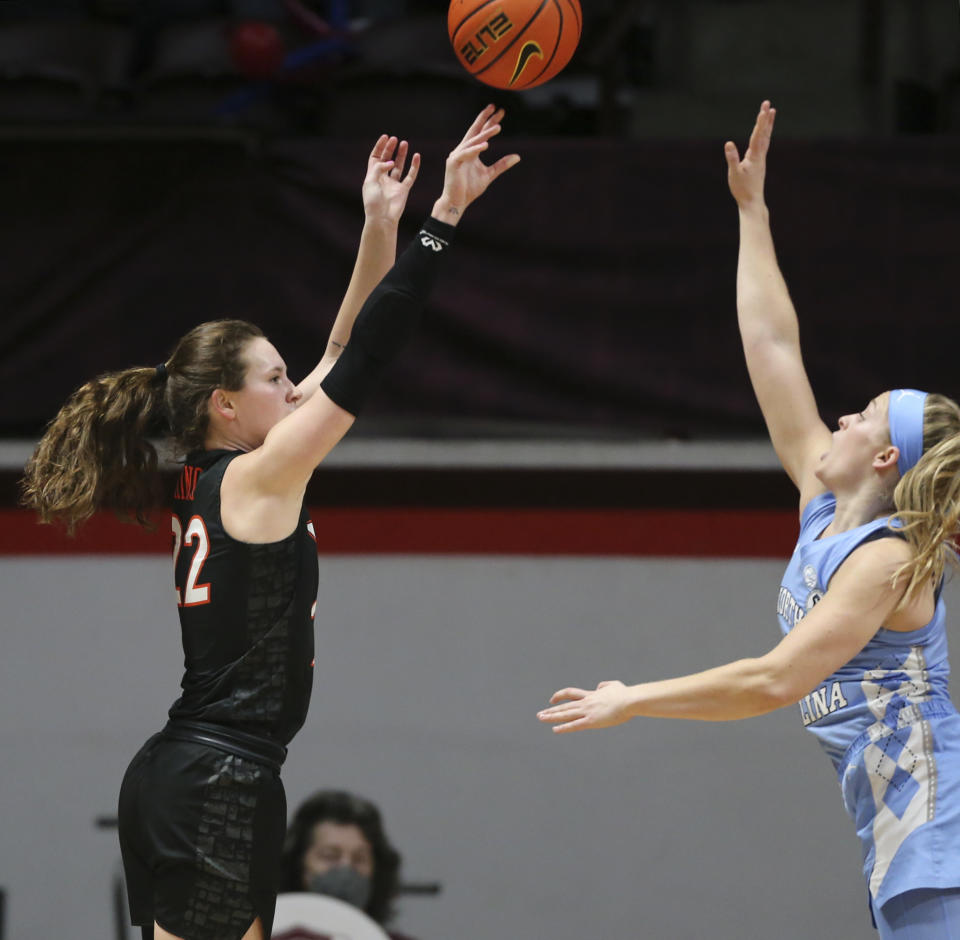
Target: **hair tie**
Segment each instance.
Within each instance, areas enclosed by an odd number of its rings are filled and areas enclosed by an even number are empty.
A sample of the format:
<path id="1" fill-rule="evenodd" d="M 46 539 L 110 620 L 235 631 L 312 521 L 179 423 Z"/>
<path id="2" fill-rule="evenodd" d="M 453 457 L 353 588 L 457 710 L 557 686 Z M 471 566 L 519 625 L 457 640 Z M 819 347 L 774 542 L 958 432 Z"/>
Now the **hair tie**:
<path id="1" fill-rule="evenodd" d="M 158 381 L 165 382 L 168 376 L 168 371 L 165 361 L 155 367 L 155 376 Z"/>
<path id="2" fill-rule="evenodd" d="M 927 393 L 914 389 L 896 389 L 891 391 L 888 409 L 888 415 L 891 443 L 899 448 L 898 469 L 902 478 L 919 460 L 923 452 L 923 431 L 924 409 Z"/>

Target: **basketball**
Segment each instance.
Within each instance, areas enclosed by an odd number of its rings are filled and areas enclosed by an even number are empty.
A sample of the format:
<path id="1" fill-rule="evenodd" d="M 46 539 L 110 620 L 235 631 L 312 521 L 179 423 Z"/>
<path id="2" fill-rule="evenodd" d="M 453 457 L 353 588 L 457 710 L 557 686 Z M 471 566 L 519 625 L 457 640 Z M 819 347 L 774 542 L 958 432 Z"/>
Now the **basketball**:
<path id="1" fill-rule="evenodd" d="M 448 32 L 452 46 L 461 64 L 472 76 L 489 85 L 506 90 L 523 90 L 542 84 L 557 75 L 570 61 L 581 37 L 582 17 L 579 0 L 451 0 L 448 12 Z"/>

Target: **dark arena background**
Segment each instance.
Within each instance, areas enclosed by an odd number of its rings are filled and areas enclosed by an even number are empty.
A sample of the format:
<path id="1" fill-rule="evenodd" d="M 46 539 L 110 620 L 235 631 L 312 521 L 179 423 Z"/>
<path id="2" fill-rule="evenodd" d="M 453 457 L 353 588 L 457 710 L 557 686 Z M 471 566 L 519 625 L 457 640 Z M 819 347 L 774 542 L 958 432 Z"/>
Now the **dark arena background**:
<path id="1" fill-rule="evenodd" d="M 872 938 L 858 850 L 832 771 L 792 708 L 737 724 L 639 721 L 606 733 L 555 737 L 534 716 L 558 686 L 673 676 L 765 651 L 777 641 L 776 586 L 796 536 L 796 495 L 769 445 L 747 375 L 736 324 L 737 211 L 726 186 L 725 140 L 743 149 L 763 98 L 778 108 L 766 188 L 778 256 L 800 318 L 807 371 L 829 425 L 889 387 L 922 387 L 960 397 L 960 319 L 956 314 L 960 203 L 960 17 L 955 0 L 584 0 L 584 34 L 570 65 L 554 80 L 525 92 L 499 92 L 467 76 L 448 45 L 445 3 L 380 0 L 0 0 L 0 582 L 4 647 L 0 662 L 1 939 L 134 937 L 118 918 L 116 834 L 95 821 L 112 817 L 125 764 L 176 696 L 181 666 L 164 507 L 151 534 L 102 514 L 71 540 L 18 507 L 18 478 L 35 442 L 72 388 L 101 372 L 164 361 L 176 339 L 199 321 L 230 315 L 259 323 L 298 379 L 318 360 L 350 274 L 363 219 L 359 190 L 371 146 L 381 132 L 405 137 L 424 159 L 400 229 L 403 246 L 439 194 L 446 154 L 488 100 L 508 111 L 490 155 L 519 152 L 523 159 L 468 211 L 422 324 L 348 437 L 315 474 L 307 494 L 321 554 L 313 710 L 283 770 L 291 809 L 319 787 L 350 788 L 376 801 L 403 856 L 406 881 L 440 888 L 401 896 L 396 928 L 421 940 L 804 937 L 831 929 L 853 940 Z M 253 22 L 272 39 L 250 51 L 236 36 Z"/>

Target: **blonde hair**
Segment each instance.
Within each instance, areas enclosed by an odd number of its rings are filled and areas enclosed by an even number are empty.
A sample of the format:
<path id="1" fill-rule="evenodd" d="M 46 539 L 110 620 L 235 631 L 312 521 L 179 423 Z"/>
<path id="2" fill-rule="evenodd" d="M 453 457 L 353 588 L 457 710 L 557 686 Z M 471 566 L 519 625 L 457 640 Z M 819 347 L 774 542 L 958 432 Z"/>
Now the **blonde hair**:
<path id="1" fill-rule="evenodd" d="M 158 453 L 148 437 L 166 434 L 181 454 L 203 447 L 209 423 L 208 400 L 214 389 L 238 390 L 243 387 L 247 364 L 244 352 L 249 341 L 264 334 L 254 325 L 240 320 L 218 320 L 198 325 L 179 341 L 164 368 L 136 367 L 100 376 L 77 389 L 50 423 L 27 464 L 21 486 L 21 502 L 38 513 L 43 523 L 62 521 L 71 534 L 98 509 L 108 509 L 149 528 L 149 510 L 159 503 Z"/>
<path id="2" fill-rule="evenodd" d="M 917 463 L 899 481 L 894 492 L 895 517 L 903 526 L 899 530 L 906 537 L 914 557 L 895 572 L 894 581 L 907 580 L 902 604 L 926 584 L 938 585 L 944 575 L 947 563 L 960 567 L 952 540 L 960 533 L 960 405 L 944 395 L 932 393 L 927 396 L 924 409 L 923 454 Z"/>

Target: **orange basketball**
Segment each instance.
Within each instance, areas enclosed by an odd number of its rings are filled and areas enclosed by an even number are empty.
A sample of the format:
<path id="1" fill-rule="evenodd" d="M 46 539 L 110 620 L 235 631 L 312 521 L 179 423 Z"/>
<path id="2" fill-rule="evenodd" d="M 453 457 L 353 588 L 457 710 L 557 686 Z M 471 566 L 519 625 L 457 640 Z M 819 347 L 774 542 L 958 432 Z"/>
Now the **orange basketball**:
<path id="1" fill-rule="evenodd" d="M 568 63 L 577 47 L 581 35 L 582 17 L 579 0 L 451 0 L 448 13 L 448 34 L 457 57 L 469 73 L 484 83 L 503 89 L 522 90 L 542 84 L 557 75 Z"/>

